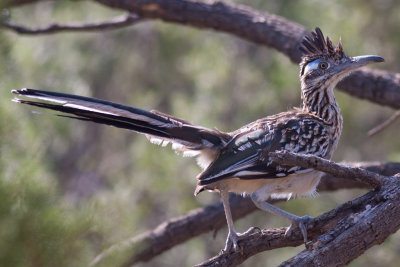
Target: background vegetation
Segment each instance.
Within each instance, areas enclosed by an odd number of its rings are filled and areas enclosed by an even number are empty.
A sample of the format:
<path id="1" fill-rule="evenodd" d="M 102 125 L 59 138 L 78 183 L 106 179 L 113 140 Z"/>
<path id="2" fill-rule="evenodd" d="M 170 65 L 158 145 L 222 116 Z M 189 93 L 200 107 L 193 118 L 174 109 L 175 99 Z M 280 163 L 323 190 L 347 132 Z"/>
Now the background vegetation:
<path id="1" fill-rule="evenodd" d="M 156 109 L 204 126 L 230 131 L 258 118 L 300 105 L 298 67 L 277 51 L 224 34 L 154 21 L 150 21 L 120 30 L 92 33 L 70 33 L 42 36 L 23 36 L 5 31 L 0 31 L 0 239 L 0 266 L 86 266 L 96 255 L 109 246 L 151 229 L 167 219 L 184 214 L 194 208 L 209 204 L 220 198 L 217 194 L 204 193 L 194 198 L 195 176 L 200 170 L 192 159 L 177 157 L 172 151 L 150 144 L 144 137 L 128 131 L 50 116 L 47 112 L 37 115 L 31 108 L 12 103 L 10 89 L 25 87 L 71 93 L 101 98 L 146 109 Z M 280 15 L 313 29 L 317 25 L 336 42 L 341 35 L 345 51 L 350 55 L 375 54 L 385 57 L 386 63 L 375 67 L 400 72 L 400 2 L 391 0 L 347 1 L 328 2 L 319 0 L 293 1 L 259 0 L 255 1 L 239 1 L 260 10 Z M 390 116 L 393 110 L 336 92 L 344 117 L 344 131 L 334 161 L 400 161 L 399 121 L 375 137 L 368 137 L 366 132 Z M 10 10 L 13 21 L 30 25 L 46 25 L 50 22 L 94 21 L 112 17 L 120 13 L 92 3 L 69 1 L 44 2 Z M 214 239 L 212 233 L 201 236 L 173 249 L 144 265 L 183 266 L 196 264 L 216 254 L 223 246 L 226 234 L 224 229 Z M 314 199 L 302 199 L 279 204 L 287 210 L 300 215 L 307 214 L 315 216 L 361 194 L 361 190 L 347 190 L 323 195 Z M 357 266 L 369 265 L 394 266 L 399 262 L 400 234 L 395 234 L 381 246 L 372 249 L 350 265 Z M 287 248 L 260 254 L 246 262 L 244 266 L 273 266 L 294 255 L 303 248 Z M 288 222 L 262 212 L 257 212 L 236 223 L 239 230 L 246 230 L 249 226 L 272 227 L 286 226 Z"/>

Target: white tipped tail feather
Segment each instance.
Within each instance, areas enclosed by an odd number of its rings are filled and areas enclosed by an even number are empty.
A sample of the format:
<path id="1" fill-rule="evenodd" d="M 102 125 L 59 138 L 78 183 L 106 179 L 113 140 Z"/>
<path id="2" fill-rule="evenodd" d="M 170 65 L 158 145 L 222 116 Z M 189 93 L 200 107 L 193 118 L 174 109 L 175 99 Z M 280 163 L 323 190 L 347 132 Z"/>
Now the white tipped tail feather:
<path id="1" fill-rule="evenodd" d="M 12 101 L 57 111 L 63 113 L 58 115 L 86 121 L 90 121 L 104 124 L 126 129 L 145 134 L 148 139 L 153 143 L 164 147 L 171 143 L 174 150 L 184 156 L 200 156 L 204 150 L 206 155 L 202 156 L 207 160 L 199 160 L 199 165 L 206 167 L 214 159 L 209 156 L 217 153 L 210 153 L 210 150 L 215 150 L 222 147 L 230 139 L 229 135 L 213 130 L 202 127 L 195 126 L 187 122 L 157 111 L 148 111 L 103 100 L 67 94 L 45 91 L 24 88 L 20 90 L 12 90 L 12 93 L 31 100 L 16 98 Z"/>

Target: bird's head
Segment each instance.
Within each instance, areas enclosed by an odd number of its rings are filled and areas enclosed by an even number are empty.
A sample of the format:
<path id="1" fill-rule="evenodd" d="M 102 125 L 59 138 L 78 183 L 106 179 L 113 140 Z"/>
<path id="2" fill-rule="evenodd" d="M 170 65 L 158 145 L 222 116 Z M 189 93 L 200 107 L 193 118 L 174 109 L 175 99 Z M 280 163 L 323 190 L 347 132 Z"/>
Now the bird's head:
<path id="1" fill-rule="evenodd" d="M 316 28 L 310 35 L 304 37 L 300 49 L 303 53 L 302 59 L 300 65 L 301 70 L 300 75 L 303 90 L 319 88 L 324 89 L 333 89 L 339 81 L 348 75 L 353 71 L 361 67 L 371 63 L 385 61 L 382 57 L 371 55 L 353 57 L 349 57 L 345 55 L 340 39 L 337 46 L 333 45 L 329 37 L 325 38 L 320 28 Z"/>

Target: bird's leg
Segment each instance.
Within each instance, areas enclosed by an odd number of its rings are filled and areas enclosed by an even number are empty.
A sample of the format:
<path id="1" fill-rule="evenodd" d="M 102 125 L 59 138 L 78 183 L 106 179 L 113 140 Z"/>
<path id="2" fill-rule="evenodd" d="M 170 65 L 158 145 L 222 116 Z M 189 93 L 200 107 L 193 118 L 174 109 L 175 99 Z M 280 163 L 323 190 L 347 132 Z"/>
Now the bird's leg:
<path id="1" fill-rule="evenodd" d="M 265 201 L 259 201 L 256 196 L 254 192 L 251 196 L 251 198 L 254 203 L 258 208 L 263 210 L 269 212 L 287 219 L 291 221 L 291 225 L 288 228 L 285 233 L 285 237 L 286 236 L 290 235 L 293 229 L 298 227 L 300 229 L 304 239 L 305 244 L 307 241 L 307 226 L 309 222 L 314 218 L 310 216 L 304 216 L 300 217 L 285 211 Z"/>
<path id="2" fill-rule="evenodd" d="M 228 234 L 224 249 L 223 248 L 222 253 L 225 253 L 229 251 L 233 245 L 234 250 L 237 251 L 239 250 L 238 241 L 259 230 L 259 228 L 253 227 L 249 228 L 246 232 L 242 233 L 238 233 L 234 228 L 234 226 L 230 207 L 229 200 L 229 192 L 226 190 L 220 190 L 221 198 L 223 205 L 226 217 L 228 228 Z"/>

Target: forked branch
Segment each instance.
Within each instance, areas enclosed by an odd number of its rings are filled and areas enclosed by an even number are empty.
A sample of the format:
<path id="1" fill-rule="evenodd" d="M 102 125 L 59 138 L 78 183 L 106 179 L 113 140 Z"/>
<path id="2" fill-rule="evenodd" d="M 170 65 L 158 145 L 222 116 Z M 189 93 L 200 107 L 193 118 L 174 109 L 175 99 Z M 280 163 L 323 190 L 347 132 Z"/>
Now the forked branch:
<path id="1" fill-rule="evenodd" d="M 160 19 L 166 22 L 177 23 L 201 28 L 212 29 L 222 32 L 229 33 L 244 39 L 274 48 L 283 53 L 296 63 L 300 61 L 301 54 L 298 48 L 302 39 L 310 31 L 303 26 L 280 16 L 259 11 L 243 5 L 234 4 L 227 1 L 183 0 L 95 0 L 103 5 L 136 13 L 143 17 L 153 19 Z M 364 68 L 355 72 L 338 84 L 338 88 L 354 96 L 398 109 L 400 108 L 400 74 L 386 71 L 374 70 Z"/>
<path id="2" fill-rule="evenodd" d="M 381 176 L 359 169 L 352 168 L 321 159 L 286 153 L 271 155 L 278 163 L 281 159 L 286 164 L 290 164 L 313 168 L 346 178 L 346 183 L 337 183 L 338 179 L 333 178 L 331 185 L 321 182 L 321 188 L 325 185 L 327 189 L 348 185 L 361 184 L 347 179 L 354 179 L 364 182 L 370 187 L 381 186 L 376 189 L 327 213 L 316 218 L 309 227 L 310 237 L 314 238 L 326 232 L 311 243 L 307 249 L 283 264 L 292 266 L 309 265 L 317 260 L 326 265 L 326 260 L 334 260 L 340 264 L 345 264 L 361 254 L 372 245 L 378 244 L 399 228 L 400 220 L 400 188 L 398 179 Z M 5 21 L 2 26 L 20 33 L 29 34 L 54 33 L 64 31 L 84 31 L 114 29 L 133 24 L 144 18 L 155 19 L 230 33 L 244 39 L 272 47 L 285 54 L 294 62 L 298 62 L 300 58 L 298 47 L 301 39 L 308 31 L 305 27 L 278 16 L 257 11 L 248 7 L 219 1 L 190 0 L 94 0 L 106 6 L 120 9 L 137 14 L 101 23 L 54 25 L 42 28 L 32 29 Z M 146 261 L 172 247 L 204 232 L 221 228 L 225 223 L 222 205 L 218 203 L 192 212 L 187 215 L 164 223 L 154 230 L 144 234 L 127 242 L 129 248 L 135 249 L 127 265 L 140 261 Z M 400 74 L 383 71 L 363 69 L 354 73 L 339 85 L 340 89 L 352 95 L 395 108 L 400 108 Z M 240 242 L 243 248 L 243 253 L 222 254 L 202 265 L 236 265 L 258 252 L 281 246 L 298 245 L 302 243 L 300 234 L 295 232 L 288 238 L 283 237 L 283 229 L 265 230 Z M 246 215 L 255 209 L 248 200 L 239 199 L 232 202 L 236 218 Z M 38 2 L 40 0 L 8 0 L 5 6 L 10 6 Z M 111 249 L 99 257 L 95 263 L 100 262 L 109 253 L 119 249 Z M 337 251 L 341 252 L 344 259 L 337 259 Z M 388 177 L 394 173 L 386 173 Z M 154 244 L 164 244 L 159 247 Z"/>
<path id="3" fill-rule="evenodd" d="M 142 18 L 155 19 L 202 28 L 211 29 L 232 34 L 238 37 L 274 48 L 288 56 L 294 62 L 299 63 L 301 54 L 298 48 L 303 36 L 310 32 L 305 27 L 280 16 L 258 11 L 249 7 L 222 1 L 190 0 L 94 0 L 108 7 L 119 9 L 137 14 Z M 354 96 L 380 104 L 398 109 L 400 108 L 400 74 L 377 70 L 362 69 L 352 73 L 349 77 L 338 84 L 338 88 Z M 39 2 L 41 0 L 9 0 L 6 6 L 10 7 L 27 3 Z"/>
<path id="4" fill-rule="evenodd" d="M 219 201 L 208 206 L 194 210 L 185 215 L 171 219 L 161 224 L 153 230 L 147 232 L 141 235 L 115 245 L 106 250 L 97 256 L 93 261 L 91 266 L 96 266 L 100 263 L 109 258 L 119 254 L 129 253 L 133 256 L 123 265 L 130 266 L 139 262 L 147 261 L 173 247 L 201 234 L 212 231 L 215 231 L 227 225 L 226 224 L 222 203 Z M 370 188 L 368 184 L 349 179 L 337 178 L 326 173 L 322 178 L 321 182 L 318 187 L 318 191 L 333 191 L 348 188 Z M 366 162 L 364 163 L 347 163 L 346 166 L 360 167 L 386 176 L 390 176 L 400 172 L 400 163 L 390 163 Z M 257 209 L 248 198 L 232 195 L 230 201 L 234 218 L 235 220 L 245 216 Z M 284 230 L 282 229 L 263 230 L 262 240 L 266 240 L 264 235 L 280 236 Z M 264 248 L 264 250 L 285 246 L 288 244 L 286 239 L 282 246 L 279 242 L 283 242 L 281 237 L 278 242 L 271 244 L 269 248 Z M 291 246 L 300 245 L 302 238 L 292 240 Z"/>
<path id="5" fill-rule="evenodd" d="M 380 186 L 363 196 L 348 202 L 314 219 L 308 227 L 308 232 L 311 239 L 318 237 L 317 239 L 308 244 L 306 250 L 281 265 L 283 266 L 313 266 L 317 265 L 326 266 L 334 264 L 340 266 L 348 263 L 363 253 L 372 246 L 381 243 L 390 235 L 400 229 L 400 179 L 393 177 L 387 177 L 356 167 L 357 168 L 347 166 L 313 156 L 303 155 L 287 152 L 275 152 L 269 154 L 276 163 L 307 168 L 311 168 L 327 172 L 332 175 L 355 180 L 374 186 Z M 298 231 L 285 238 L 283 229 L 279 230 L 264 230 L 259 234 L 255 234 L 239 242 L 243 251 L 221 254 L 197 266 L 236 266 L 252 256 L 263 251 L 280 247 L 295 246 L 302 244 L 302 234 Z M 339 253 L 340 259 L 336 258 Z"/>
<path id="6" fill-rule="evenodd" d="M 306 244 L 306 249 L 291 259 L 281 264 L 280 266 L 343 266 L 359 256 L 372 246 L 382 243 L 386 238 L 400 228 L 400 179 L 391 178 L 391 182 L 382 186 L 379 190 L 371 191 L 364 195 L 346 203 L 316 218 L 309 224 L 308 233 L 313 241 Z M 258 234 L 254 234 L 240 242 L 242 251 L 219 255 L 197 266 L 235 266 L 243 262 L 250 257 L 260 252 L 280 247 L 297 246 L 303 244 L 301 232 L 297 232 L 288 237 L 284 236 L 285 229 L 274 229 L 270 230 L 263 230 Z"/>

